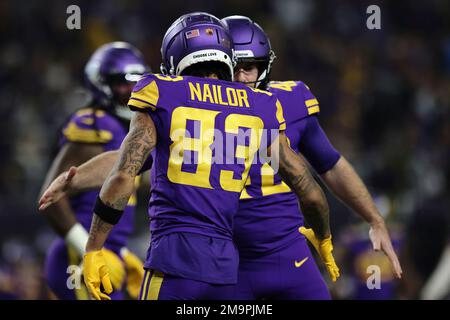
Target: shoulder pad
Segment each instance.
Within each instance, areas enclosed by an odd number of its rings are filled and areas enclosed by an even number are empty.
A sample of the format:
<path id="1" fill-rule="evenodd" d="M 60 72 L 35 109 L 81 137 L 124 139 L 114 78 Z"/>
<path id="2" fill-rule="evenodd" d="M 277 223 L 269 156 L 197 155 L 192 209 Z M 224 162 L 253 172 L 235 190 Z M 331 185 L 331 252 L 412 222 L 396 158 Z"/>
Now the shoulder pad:
<path id="1" fill-rule="evenodd" d="M 68 141 L 86 143 L 100 143 L 102 144 L 110 142 L 113 138 L 113 132 L 108 127 L 108 123 L 112 121 L 117 122 L 114 118 L 102 110 L 96 110 L 92 108 L 83 108 L 74 113 L 63 129 L 62 134 Z"/>
<path id="2" fill-rule="evenodd" d="M 305 117 L 308 116 L 319 113 L 320 111 L 319 103 L 315 96 L 311 92 L 309 87 L 301 81 L 273 81 L 269 83 L 269 90 L 278 96 L 283 106 L 290 104 L 295 104 L 296 108 L 300 107 L 302 113 Z"/>

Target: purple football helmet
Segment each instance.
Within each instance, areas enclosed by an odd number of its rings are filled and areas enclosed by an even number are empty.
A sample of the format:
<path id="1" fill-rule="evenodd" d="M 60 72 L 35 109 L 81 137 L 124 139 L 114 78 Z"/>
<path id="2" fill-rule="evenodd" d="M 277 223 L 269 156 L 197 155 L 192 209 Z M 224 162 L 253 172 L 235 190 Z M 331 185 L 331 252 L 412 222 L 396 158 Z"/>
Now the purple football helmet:
<path id="1" fill-rule="evenodd" d="M 130 44 L 125 42 L 113 42 L 104 45 L 97 49 L 93 54 L 86 65 L 84 70 L 86 83 L 88 88 L 93 93 L 95 101 L 103 107 L 111 107 L 119 111 L 123 108 L 118 108 L 113 98 L 113 93 L 111 86 L 111 81 L 129 81 L 133 82 L 138 80 L 139 76 L 146 72 L 151 72 L 150 68 L 145 63 L 143 57 L 140 51 Z"/>
<path id="2" fill-rule="evenodd" d="M 271 47 L 270 41 L 263 29 L 249 18 L 244 16 L 235 15 L 221 19 L 227 25 L 233 41 L 235 54 L 237 62 L 242 62 L 257 63 L 259 72 L 256 87 L 264 89 L 269 81 L 269 77 L 273 61 L 276 57 Z"/>
<path id="3" fill-rule="evenodd" d="M 232 40 L 227 27 L 216 17 L 210 14 L 202 12 L 195 12 L 181 16 L 171 25 L 163 38 L 161 50 L 162 59 L 161 72 L 165 74 L 176 75 L 180 75 L 188 67 L 197 63 L 215 61 L 226 64 L 230 71 L 230 80 L 234 74 L 233 69 L 235 64 Z"/>

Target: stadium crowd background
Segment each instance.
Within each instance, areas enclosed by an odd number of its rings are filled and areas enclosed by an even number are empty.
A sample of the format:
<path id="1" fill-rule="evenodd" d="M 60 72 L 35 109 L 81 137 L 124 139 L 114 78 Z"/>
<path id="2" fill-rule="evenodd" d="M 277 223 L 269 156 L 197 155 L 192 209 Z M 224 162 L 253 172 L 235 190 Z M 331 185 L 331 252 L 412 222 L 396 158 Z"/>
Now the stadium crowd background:
<path id="1" fill-rule="evenodd" d="M 159 72 L 161 39 L 166 29 L 179 15 L 193 11 L 206 11 L 221 17 L 233 14 L 248 15 L 261 24 L 270 37 L 277 56 L 272 73 L 272 80 L 301 80 L 308 84 L 320 102 L 321 110 L 320 120 L 334 146 L 351 161 L 368 186 L 392 228 L 402 234 L 401 257 L 405 275 L 394 298 L 416 298 L 423 283 L 432 271 L 445 244 L 449 242 L 450 156 L 450 3 L 444 0 L 412 1 L 403 0 L 389 1 L 238 0 L 220 1 L 192 0 L 150 1 L 125 0 L 121 1 L 44 1 L 0 1 L 0 294 L 0 298 L 44 299 L 48 297 L 42 274 L 45 252 L 54 235 L 36 209 L 37 197 L 55 145 L 57 130 L 67 116 L 88 98 L 82 88 L 83 68 L 91 53 L 101 44 L 117 40 L 128 41 L 142 50 L 148 63 L 155 72 Z M 331 220 L 336 248 L 352 226 L 360 224 L 361 220 L 328 194 L 331 210 Z M 142 191 L 136 236 L 130 244 L 143 258 L 148 241 L 146 206 L 149 192 Z M 382 30 L 367 30 L 366 25 L 366 7 L 377 3 L 381 9 Z M 75 3 L 81 7 L 81 30 L 67 30 L 66 25 L 66 7 Z M 336 297 L 351 297 L 344 289 L 335 291 Z M 343 285 L 347 278 L 344 267 Z"/>

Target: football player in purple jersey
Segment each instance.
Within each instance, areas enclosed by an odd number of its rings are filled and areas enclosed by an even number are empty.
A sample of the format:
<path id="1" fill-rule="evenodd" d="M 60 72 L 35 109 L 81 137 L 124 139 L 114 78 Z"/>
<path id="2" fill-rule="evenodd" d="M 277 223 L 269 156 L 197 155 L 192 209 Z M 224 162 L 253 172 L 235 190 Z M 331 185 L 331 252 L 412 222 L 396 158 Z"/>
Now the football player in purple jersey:
<path id="1" fill-rule="evenodd" d="M 127 133 L 131 115 L 127 103 L 136 82 L 128 81 L 125 77 L 135 77 L 149 71 L 140 52 L 128 43 L 122 42 L 112 42 L 104 45 L 97 49 L 88 62 L 85 68 L 85 75 L 87 86 L 93 97 L 90 103 L 72 114 L 59 133 L 58 151 L 47 174 L 42 190 L 46 189 L 51 181 L 61 173 L 72 166 L 76 166 L 103 152 L 118 149 Z M 88 238 L 88 231 L 92 218 L 92 211 L 99 189 L 76 193 L 62 198 L 52 206 L 41 211 L 59 236 L 53 243 L 46 256 L 45 274 L 48 285 L 58 299 L 88 299 L 88 293 L 81 280 L 81 269 L 76 269 L 82 260 Z M 112 282 L 116 290 L 113 299 L 123 298 L 122 290 L 126 285 L 129 296 L 137 299 L 143 274 L 142 262 L 127 247 L 127 240 L 133 229 L 135 204 L 136 200 L 133 195 L 126 207 L 123 218 L 110 234 L 105 243 L 104 253 L 111 271 Z"/>
<path id="2" fill-rule="evenodd" d="M 320 248 L 312 230 L 303 227 L 303 218 L 299 210 L 294 192 L 267 166 L 253 166 L 250 172 L 250 180 L 241 196 L 239 211 L 235 218 L 234 234 L 240 255 L 239 281 L 236 297 L 244 299 L 265 298 L 296 299 L 320 299 L 329 297 L 326 287 L 320 279 L 311 276 L 312 268 L 317 273 L 304 236 L 313 243 L 323 260 Z M 237 62 L 235 69 L 235 80 L 275 94 L 283 106 L 284 115 L 287 123 L 286 135 L 290 142 L 290 147 L 305 157 L 335 195 L 362 217 L 370 224 L 370 236 L 374 250 L 383 250 L 390 260 L 395 277 L 400 277 L 402 271 L 383 220 L 365 185 L 349 163 L 330 143 L 318 120 L 319 103 L 308 87 L 302 81 L 269 81 L 270 72 L 275 56 L 268 37 L 260 26 L 245 16 L 230 16 L 222 20 L 227 24 L 233 39 Z"/>
<path id="3" fill-rule="evenodd" d="M 146 272 L 141 289 L 141 299 L 230 299 L 234 293 L 237 276 L 239 255 L 233 241 L 233 218 L 238 210 L 240 194 L 246 182 L 253 159 L 257 157 L 256 163 L 263 163 L 258 152 L 267 148 L 273 168 L 279 163 L 279 174 L 297 195 L 305 217 L 313 229 L 330 266 L 330 272 L 335 278 L 339 272 L 331 255 L 331 234 L 329 229 L 328 208 L 323 192 L 310 174 L 303 160 L 290 149 L 286 138 L 282 106 L 272 93 L 250 88 L 242 84 L 231 82 L 233 74 L 233 60 L 232 41 L 227 29 L 219 19 L 206 13 L 194 13 L 183 16 L 173 23 L 166 33 L 162 44 L 163 69 L 168 75 L 146 75 L 136 84 L 128 104 L 134 112 L 129 132 L 121 147 L 119 158 L 110 173 L 97 199 L 83 266 L 84 279 L 92 295 L 97 299 L 109 299 L 108 295 L 112 290 L 109 271 L 102 250 L 105 240 L 115 224 L 119 222 L 133 189 L 133 181 L 152 152 L 153 161 L 151 199 L 149 205 L 151 243 L 145 265 Z M 261 138 L 262 130 L 269 134 L 263 145 Z M 217 161 L 222 156 L 228 161 Z"/>

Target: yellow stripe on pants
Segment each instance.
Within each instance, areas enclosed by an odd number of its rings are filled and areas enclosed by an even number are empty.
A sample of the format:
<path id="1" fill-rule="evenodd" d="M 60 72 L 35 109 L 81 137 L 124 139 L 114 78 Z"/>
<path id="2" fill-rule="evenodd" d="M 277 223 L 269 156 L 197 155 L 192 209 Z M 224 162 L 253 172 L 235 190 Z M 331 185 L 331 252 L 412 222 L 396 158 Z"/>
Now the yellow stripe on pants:
<path id="1" fill-rule="evenodd" d="M 155 271 L 151 278 L 149 290 L 147 295 L 146 300 L 158 300 L 159 295 L 163 280 L 164 276 L 165 275 L 161 272 Z"/>

